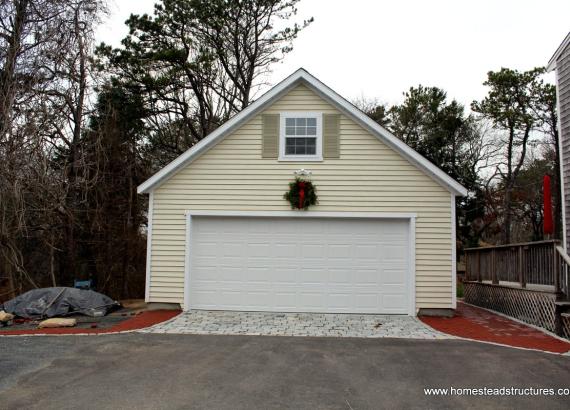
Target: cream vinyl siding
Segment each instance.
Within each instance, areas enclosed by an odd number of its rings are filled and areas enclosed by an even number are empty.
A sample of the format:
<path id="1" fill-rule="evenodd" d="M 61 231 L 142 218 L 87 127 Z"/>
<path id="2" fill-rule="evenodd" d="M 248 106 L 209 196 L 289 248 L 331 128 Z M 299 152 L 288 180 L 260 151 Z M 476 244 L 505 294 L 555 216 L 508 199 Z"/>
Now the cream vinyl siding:
<path id="1" fill-rule="evenodd" d="M 154 191 L 150 297 L 151 302 L 183 303 L 184 281 L 185 210 L 268 211 L 290 211 L 289 205 L 282 197 L 294 175 L 293 171 L 303 168 L 313 171 L 312 181 L 316 184 L 320 203 L 310 209 L 316 211 L 332 211 L 416 213 L 416 308 L 450 308 L 452 304 L 451 251 L 451 193 L 344 115 L 340 116 L 340 158 L 326 159 L 321 162 L 280 162 L 275 159 L 262 159 L 262 114 L 277 114 L 283 111 L 317 111 L 334 114 L 339 111 L 301 84 L 272 105 L 176 174 Z"/>

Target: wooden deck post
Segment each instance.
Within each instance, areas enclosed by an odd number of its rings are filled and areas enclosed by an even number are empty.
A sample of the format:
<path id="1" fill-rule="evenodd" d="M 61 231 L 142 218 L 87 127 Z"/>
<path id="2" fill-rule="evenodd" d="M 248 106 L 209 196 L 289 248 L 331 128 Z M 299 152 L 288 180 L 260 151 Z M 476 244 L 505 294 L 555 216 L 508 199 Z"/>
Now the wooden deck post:
<path id="1" fill-rule="evenodd" d="M 522 288 L 526 288 L 526 279 L 524 270 L 523 257 L 523 247 L 519 245 L 518 250 L 518 262 L 519 276 L 519 280 L 521 287 Z"/>
<path id="2" fill-rule="evenodd" d="M 481 252 L 477 252 L 477 280 L 478 282 L 482 282 L 481 263 Z"/>
<path id="3" fill-rule="evenodd" d="M 469 281 L 469 270 L 470 272 L 469 263 L 469 252 L 465 251 L 464 250 L 465 260 L 465 281 Z"/>
<path id="4" fill-rule="evenodd" d="M 499 283 L 499 279 L 497 277 L 497 254 L 493 248 L 491 251 L 491 279 L 494 284 L 498 284 Z"/>
<path id="5" fill-rule="evenodd" d="M 554 277 L 554 283 L 555 291 L 557 294 L 561 292 L 560 285 L 560 273 L 558 267 L 558 263 L 559 259 L 557 250 L 556 248 L 558 244 L 555 241 L 552 248 L 553 254 L 552 256 L 553 264 L 552 268 Z"/>

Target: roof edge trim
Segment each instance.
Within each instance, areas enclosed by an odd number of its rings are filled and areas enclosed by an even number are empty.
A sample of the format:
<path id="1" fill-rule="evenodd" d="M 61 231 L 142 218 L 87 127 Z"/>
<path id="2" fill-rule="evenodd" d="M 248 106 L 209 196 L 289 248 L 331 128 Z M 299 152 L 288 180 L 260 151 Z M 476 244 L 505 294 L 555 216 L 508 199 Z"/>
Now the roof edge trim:
<path id="1" fill-rule="evenodd" d="M 557 68 L 557 62 L 558 58 L 563 51 L 565 50 L 568 45 L 570 45 L 570 32 L 569 32 L 564 39 L 550 59 L 546 67 L 547 72 L 551 72 Z"/>

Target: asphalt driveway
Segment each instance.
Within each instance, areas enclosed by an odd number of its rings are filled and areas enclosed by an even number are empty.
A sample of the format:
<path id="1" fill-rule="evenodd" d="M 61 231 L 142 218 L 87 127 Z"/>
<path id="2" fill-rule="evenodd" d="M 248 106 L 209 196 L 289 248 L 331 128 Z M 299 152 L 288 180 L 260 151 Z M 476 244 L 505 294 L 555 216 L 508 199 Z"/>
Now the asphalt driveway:
<path id="1" fill-rule="evenodd" d="M 453 408 L 513 408 L 532 407 L 570 409 L 570 396 L 427 396 L 423 389 L 435 387 L 473 388 L 477 387 L 570 388 L 570 357 L 515 349 L 459 340 L 421 340 L 196 335 L 124 334 L 80 337 L 28 337 L 0 338 L 0 409 L 130 408 L 145 409 L 256 409 L 284 408 L 301 409 Z"/>

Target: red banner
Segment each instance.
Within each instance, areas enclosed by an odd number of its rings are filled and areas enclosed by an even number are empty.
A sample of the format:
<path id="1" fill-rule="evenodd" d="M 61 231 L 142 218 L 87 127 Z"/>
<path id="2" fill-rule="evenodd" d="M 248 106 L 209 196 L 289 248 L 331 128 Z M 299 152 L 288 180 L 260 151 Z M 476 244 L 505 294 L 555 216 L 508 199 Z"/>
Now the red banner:
<path id="1" fill-rule="evenodd" d="M 551 235 L 554 231 L 552 210 L 551 187 L 551 179 L 549 175 L 545 175 L 543 179 L 543 207 L 544 205 L 543 213 L 544 217 L 543 222 L 543 231 L 545 235 Z"/>

